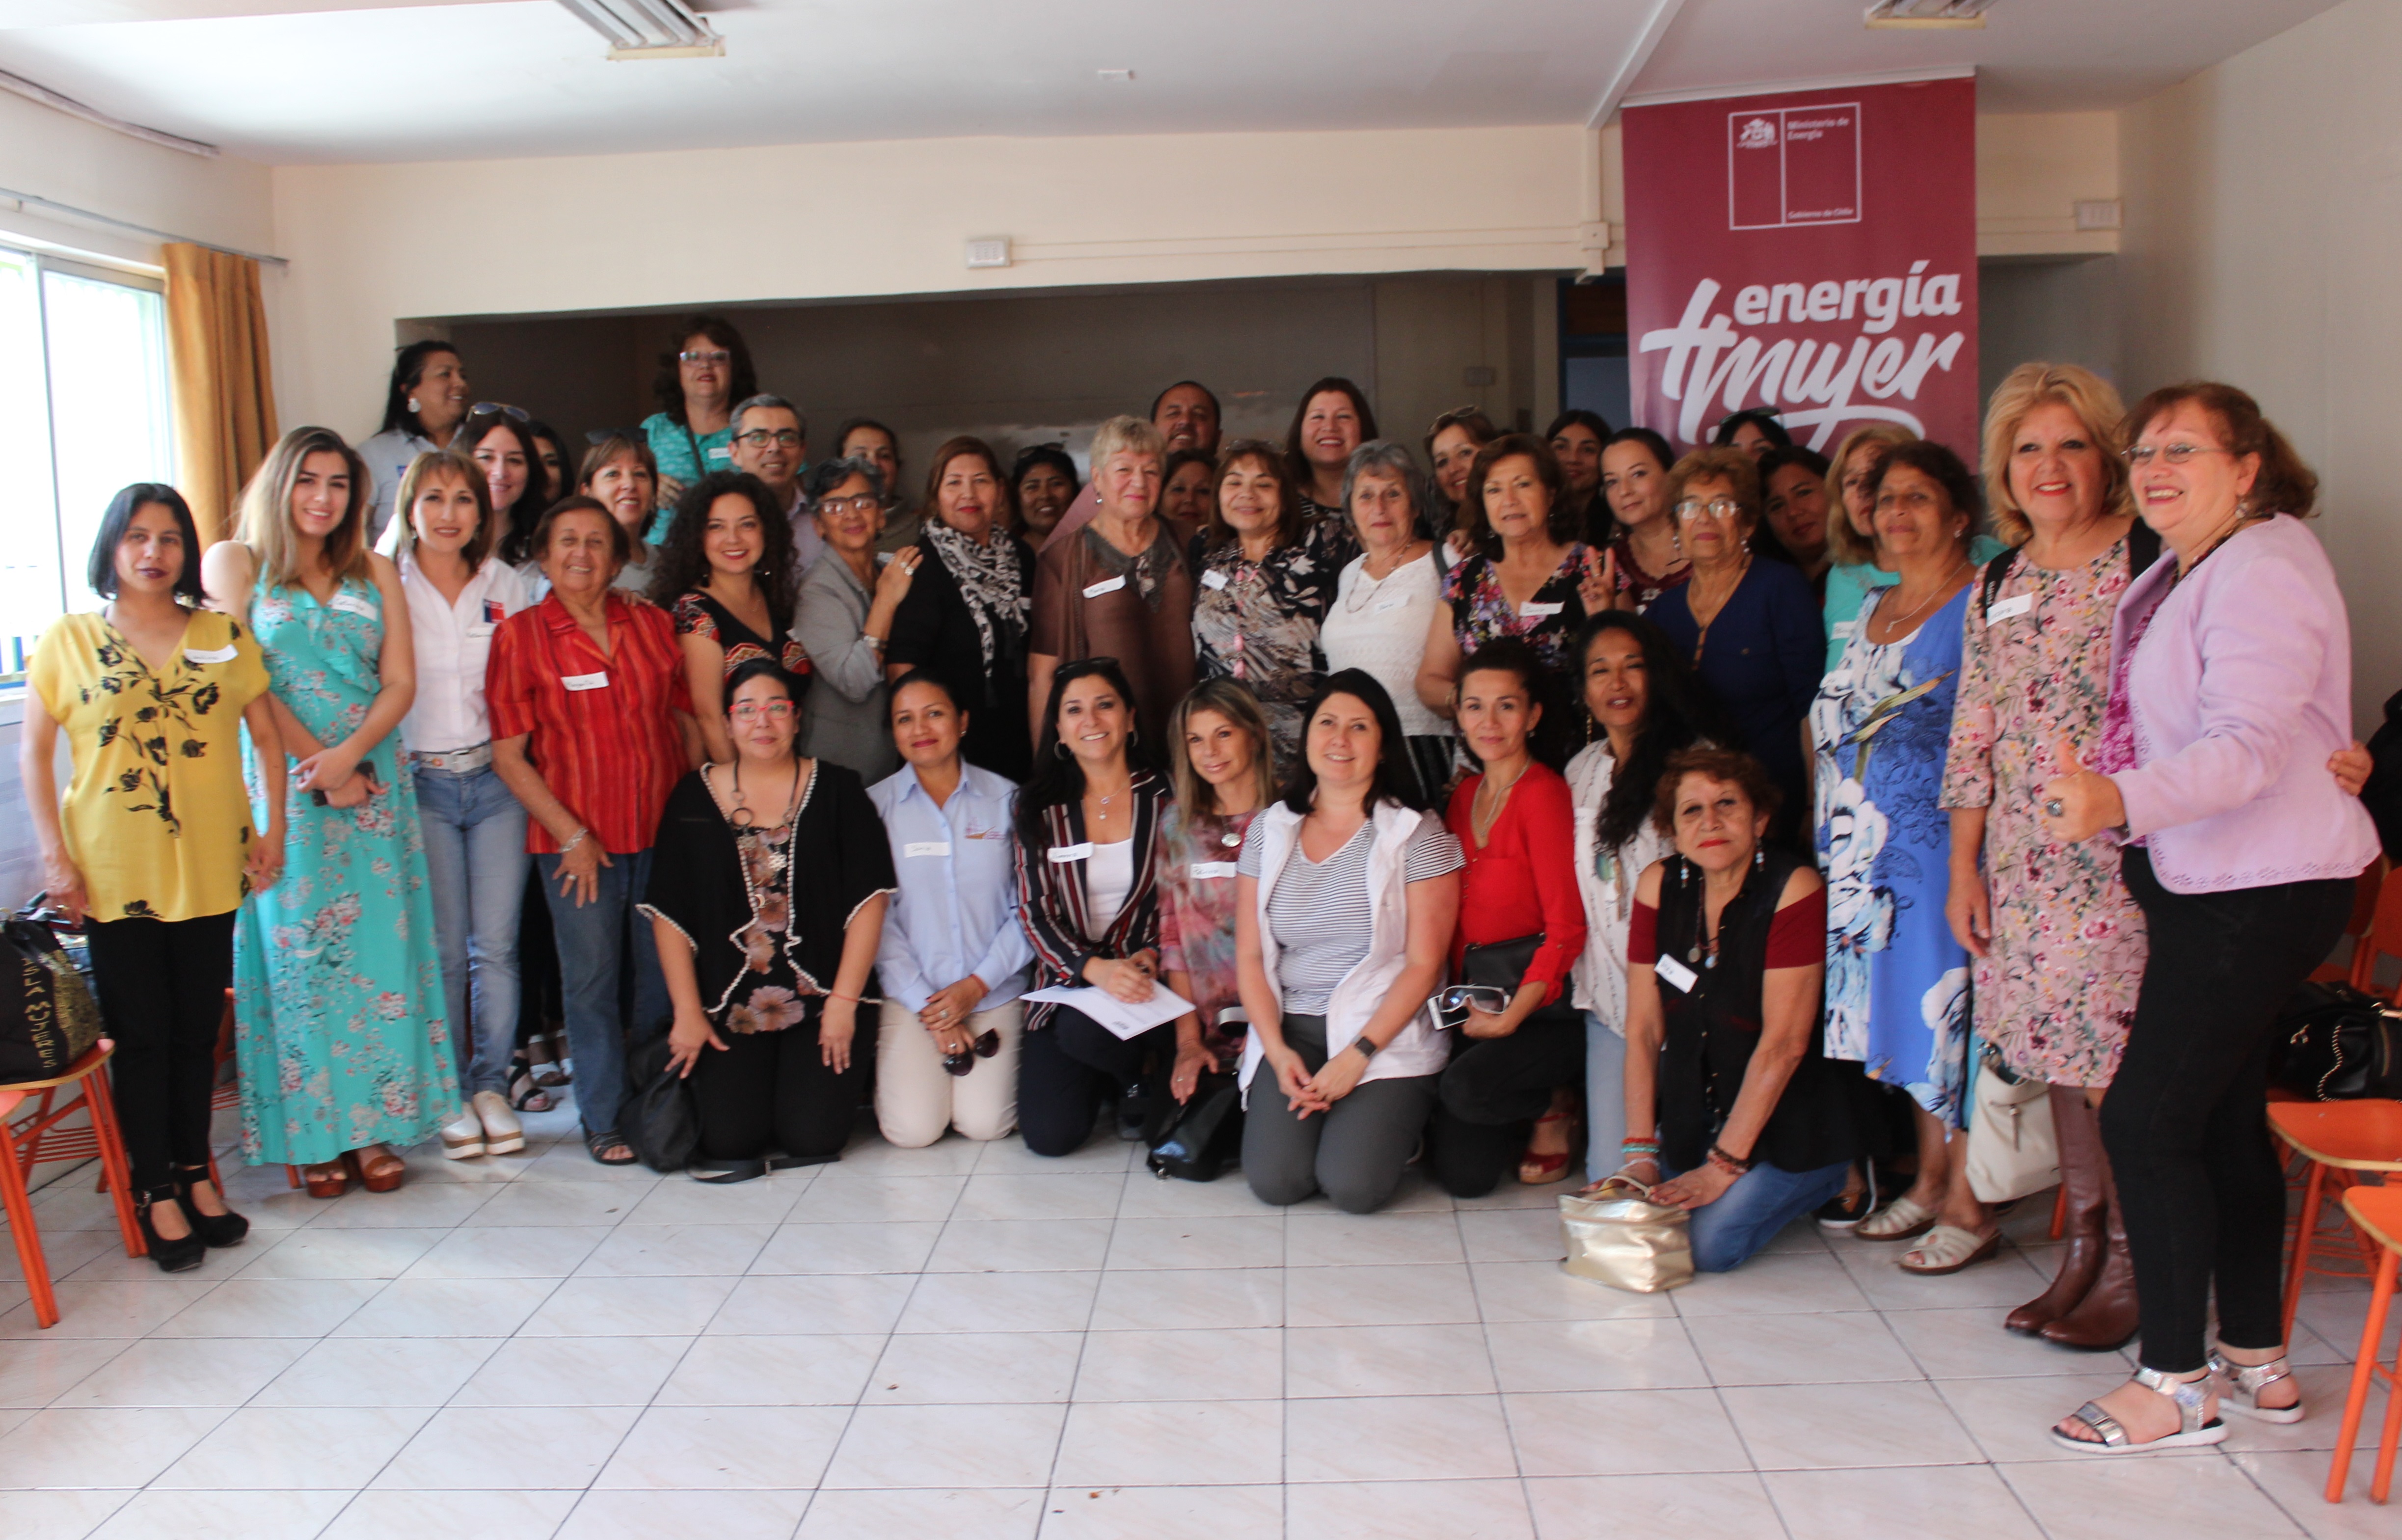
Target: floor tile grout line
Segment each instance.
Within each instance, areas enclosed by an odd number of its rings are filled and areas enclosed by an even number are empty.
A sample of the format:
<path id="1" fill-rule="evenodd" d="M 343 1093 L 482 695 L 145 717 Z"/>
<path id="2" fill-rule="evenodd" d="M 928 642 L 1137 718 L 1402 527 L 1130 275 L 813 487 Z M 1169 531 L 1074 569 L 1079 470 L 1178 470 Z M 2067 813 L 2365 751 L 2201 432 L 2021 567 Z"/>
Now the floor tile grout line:
<path id="1" fill-rule="evenodd" d="M 1079 1336 L 1075 1366 L 1070 1376 L 1066 1401 L 1062 1405 L 1059 1430 L 1038 1503 L 1035 1535 L 1039 1540 L 1052 1515 L 1049 1506 L 1053 1492 L 1056 1490 L 1067 1431 L 1077 1406 L 1076 1391 L 1098 1310 L 1099 1296 L 1109 1270 L 1107 1264 L 1116 1243 L 1118 1222 L 1125 1217 L 1125 1195 L 1133 1173 L 1130 1156 L 1122 1174 L 1111 1220 L 1111 1233 L 1103 1249 L 1100 1269 L 1097 1269 L 1093 1294 Z M 1280 1452 L 1282 1426 L 1279 1422 Z"/>

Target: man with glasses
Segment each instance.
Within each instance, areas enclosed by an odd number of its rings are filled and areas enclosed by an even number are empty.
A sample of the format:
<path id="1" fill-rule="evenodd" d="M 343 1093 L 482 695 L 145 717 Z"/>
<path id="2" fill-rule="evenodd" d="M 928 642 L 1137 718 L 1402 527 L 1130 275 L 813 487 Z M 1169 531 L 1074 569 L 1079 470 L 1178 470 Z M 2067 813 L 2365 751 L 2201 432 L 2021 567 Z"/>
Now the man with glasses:
<path id="1" fill-rule="evenodd" d="M 1208 456 L 1214 461 L 1221 442 L 1221 412 L 1218 399 L 1208 389 L 1195 381 L 1182 380 L 1164 389 L 1155 398 L 1149 417 L 1164 439 L 1167 457 L 1188 448 Z M 1089 480 L 1059 521 L 1051 538 L 1071 535 L 1090 521 L 1097 506 L 1095 484 Z"/>
<path id="2" fill-rule="evenodd" d="M 824 547 L 801 481 L 806 467 L 807 424 L 805 416 L 789 400 L 763 392 L 749 397 L 737 406 L 731 417 L 731 457 L 734 467 L 758 476 L 767 487 L 791 524 L 797 571 L 806 573 Z"/>

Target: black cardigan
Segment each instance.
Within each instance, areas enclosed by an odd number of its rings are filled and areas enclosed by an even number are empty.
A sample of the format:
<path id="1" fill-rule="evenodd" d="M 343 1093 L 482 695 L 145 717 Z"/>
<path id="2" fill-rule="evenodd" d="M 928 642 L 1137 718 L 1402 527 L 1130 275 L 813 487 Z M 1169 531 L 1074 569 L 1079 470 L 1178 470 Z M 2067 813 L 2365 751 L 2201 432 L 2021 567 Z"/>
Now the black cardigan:
<path id="1" fill-rule="evenodd" d="M 856 772 L 820 758 L 795 822 L 789 867 L 792 912 L 782 951 L 804 984 L 821 993 L 832 990 L 849 921 L 868 900 L 897 887 L 885 830 Z M 734 938 L 754 919 L 734 834 L 698 770 L 678 781 L 662 813 L 641 913 L 670 922 L 693 945 L 702 1002 L 714 1015 L 745 972 L 745 956 Z"/>
<path id="2" fill-rule="evenodd" d="M 961 754 L 971 763 L 1023 783 L 1030 768 L 1030 737 L 1028 722 L 1028 667 L 1023 627 L 1016 648 L 1000 647 L 989 670 L 985 667 L 979 632 L 960 587 L 931 541 L 918 545 L 924 559 L 895 614 L 885 655 L 889 663 L 921 668 L 943 681 L 969 719 Z M 1017 565 L 1022 593 L 1032 595 L 1035 561 L 1032 552 L 1018 536 L 1002 530 L 1001 536 Z"/>

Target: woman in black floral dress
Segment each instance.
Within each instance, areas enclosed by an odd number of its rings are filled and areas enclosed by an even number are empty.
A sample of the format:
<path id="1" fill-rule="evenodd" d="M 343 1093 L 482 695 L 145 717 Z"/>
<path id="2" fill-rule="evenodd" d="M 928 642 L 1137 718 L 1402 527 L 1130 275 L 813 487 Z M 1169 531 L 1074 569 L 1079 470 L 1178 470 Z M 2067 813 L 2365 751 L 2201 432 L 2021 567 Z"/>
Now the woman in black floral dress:
<path id="1" fill-rule="evenodd" d="M 1236 440 L 1226 446 L 1219 461 L 1217 502 L 1208 525 L 1195 542 L 1198 580 L 1193 620 L 1198 677 L 1240 679 L 1258 698 L 1270 728 L 1278 778 L 1299 764 L 1302 708 L 1326 671 L 1318 635 L 1342 566 L 1324 546 L 1323 526 L 1305 520 L 1303 501 L 1274 445 L 1262 440 Z"/>
<path id="2" fill-rule="evenodd" d="M 728 683 L 727 728 L 737 752 L 731 765 L 709 765 L 680 781 L 665 806 L 642 912 L 651 919 L 673 1008 L 669 1067 L 690 1079 L 699 1118 L 698 1178 L 729 1183 L 763 1175 L 771 1163 L 810 1163 L 838 1158 L 862 1093 L 854 1047 L 857 1010 L 873 966 L 894 873 L 881 822 L 854 771 L 794 752 L 800 714 L 794 681 L 774 660 L 759 659 L 739 666 Z"/>

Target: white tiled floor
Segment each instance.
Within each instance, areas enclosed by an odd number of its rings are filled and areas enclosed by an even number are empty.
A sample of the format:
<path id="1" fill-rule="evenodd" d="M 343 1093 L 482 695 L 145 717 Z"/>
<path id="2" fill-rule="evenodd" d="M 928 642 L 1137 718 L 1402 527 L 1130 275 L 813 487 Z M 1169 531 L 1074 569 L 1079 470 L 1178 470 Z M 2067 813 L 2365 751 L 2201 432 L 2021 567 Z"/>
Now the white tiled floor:
<path id="1" fill-rule="evenodd" d="M 403 1191 L 317 1203 L 255 1170 L 235 1182 L 254 1238 L 175 1280 L 123 1257 L 88 1177 L 53 1184 L 40 1203 L 65 1321 L 37 1331 L 15 1272 L 0 1273 L 0 1535 L 353 1540 L 457 1534 L 1002 1540 L 1647 1536 L 2215 1540 L 2402 1535 L 2402 1517 L 2367 1502 L 2365 1461 L 2342 1506 L 2318 1497 L 2366 1293 L 2313 1280 L 2295 1351 L 2314 1414 L 2290 1429 L 2239 1422 L 2219 1451 L 2107 1461 L 2054 1457 L 2047 1423 L 2123 1376 L 2127 1359 L 2074 1354 L 2003 1333 L 1999 1314 L 2039 1289 L 2050 1269 L 2037 1212 L 2013 1225 L 2037 1242 L 1949 1280 L 1900 1275 L 1892 1246 L 1827 1241 L 1805 1224 L 1741 1271 L 1658 1298 L 1619 1294 L 1560 1274 L 1553 1187 L 1456 1204 L 1414 1178 L 1394 1211 L 1360 1219 L 1313 1203 L 1281 1214 L 1253 1203 L 1236 1174 L 1210 1186 L 1156 1182 L 1113 1140 L 1049 1162 L 1011 1143 L 900 1151 L 863 1136 L 842 1163 L 723 1189 L 590 1163 L 558 1112 L 527 1155 L 452 1165 L 420 1154 Z"/>

